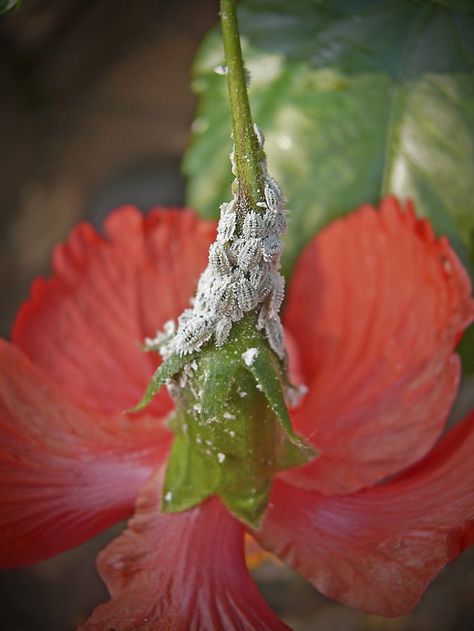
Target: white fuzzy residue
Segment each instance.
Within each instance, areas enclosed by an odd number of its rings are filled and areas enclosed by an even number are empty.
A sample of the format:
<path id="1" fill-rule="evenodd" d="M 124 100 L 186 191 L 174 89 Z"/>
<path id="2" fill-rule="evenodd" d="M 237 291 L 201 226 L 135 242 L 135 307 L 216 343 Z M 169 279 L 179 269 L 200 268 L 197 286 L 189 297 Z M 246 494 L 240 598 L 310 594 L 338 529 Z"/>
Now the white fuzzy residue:
<path id="1" fill-rule="evenodd" d="M 264 201 L 257 203 L 258 208 L 243 207 L 236 196 L 228 203 L 222 203 L 216 241 L 210 246 L 208 265 L 200 278 L 192 307 L 185 310 L 179 318 L 176 332 L 168 323 L 165 331 L 157 334 L 155 340 L 148 340 L 150 346 L 155 345 L 165 359 L 175 352 L 182 355 L 194 352 L 213 338 L 217 346 L 224 345 L 234 324 L 250 311 L 258 309 L 258 327 L 266 332 L 270 345 L 280 358 L 284 358 L 284 347 L 283 332 L 279 312 L 284 295 L 284 279 L 279 270 L 283 245 L 282 238 L 287 226 L 286 214 L 279 185 L 267 174 L 266 163 L 261 163 L 265 179 L 264 192 Z M 264 141 L 262 133 L 256 128 L 257 137 L 262 147 Z"/>
<path id="2" fill-rule="evenodd" d="M 245 363 L 248 367 L 250 367 L 254 364 L 255 360 L 257 357 L 259 352 L 258 348 L 252 347 L 253 348 L 248 348 L 242 355 L 242 357 Z"/>

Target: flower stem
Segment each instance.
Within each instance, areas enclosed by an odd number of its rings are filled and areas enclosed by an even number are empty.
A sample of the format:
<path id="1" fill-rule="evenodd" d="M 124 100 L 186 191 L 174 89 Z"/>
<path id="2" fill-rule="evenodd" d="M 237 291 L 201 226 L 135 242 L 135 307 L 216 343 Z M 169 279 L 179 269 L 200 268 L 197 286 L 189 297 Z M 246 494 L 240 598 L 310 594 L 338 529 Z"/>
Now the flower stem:
<path id="1" fill-rule="evenodd" d="M 227 70 L 228 88 L 230 100 L 234 146 L 234 155 L 238 184 L 237 197 L 243 201 L 244 205 L 257 210 L 256 203 L 263 200 L 263 173 L 260 163 L 263 157 L 263 153 L 256 136 L 253 125 L 246 84 L 246 75 L 241 48 L 238 24 L 235 6 L 235 0 L 221 0 L 221 25 Z"/>

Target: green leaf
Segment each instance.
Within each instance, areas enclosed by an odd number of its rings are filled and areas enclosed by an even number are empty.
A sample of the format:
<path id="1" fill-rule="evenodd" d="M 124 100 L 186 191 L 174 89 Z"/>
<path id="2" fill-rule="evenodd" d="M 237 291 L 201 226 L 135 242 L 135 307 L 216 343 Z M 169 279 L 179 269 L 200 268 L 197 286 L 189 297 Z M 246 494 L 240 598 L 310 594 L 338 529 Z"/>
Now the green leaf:
<path id="1" fill-rule="evenodd" d="M 438 3 L 443 6 L 448 7 L 456 11 L 468 13 L 474 13 L 474 5 L 471 0 L 432 0 Z M 419 1 L 425 1 L 423 0 L 416 0 Z"/>
<path id="2" fill-rule="evenodd" d="M 195 354 L 183 355 L 174 354 L 161 364 L 152 377 L 142 398 L 134 407 L 129 410 L 129 413 L 134 413 L 139 411 L 147 406 L 153 397 L 166 382 L 193 360 Z"/>
<path id="3" fill-rule="evenodd" d="M 0 14 L 8 11 L 14 8 L 19 8 L 22 2 L 22 0 L 0 0 Z"/>
<path id="4" fill-rule="evenodd" d="M 471 3 L 400 0 L 335 0 L 327 3 L 308 0 L 241 0 L 240 17 L 246 62 L 251 74 L 250 97 L 254 118 L 264 133 L 270 173 L 281 183 L 290 211 L 290 221 L 283 266 L 288 276 L 302 248 L 324 225 L 365 203 L 376 203 L 389 192 L 415 201 L 418 214 L 429 218 L 438 234 L 446 234 L 472 275 L 474 267 L 474 63 L 474 15 L 452 11 L 468 8 Z M 230 198 L 229 137 L 230 124 L 225 79 L 212 70 L 224 61 L 218 35 L 213 32 L 204 42 L 195 62 L 193 86 L 200 97 L 192 141 L 183 163 L 188 179 L 188 203 L 207 217 L 217 217 L 220 201 Z"/>

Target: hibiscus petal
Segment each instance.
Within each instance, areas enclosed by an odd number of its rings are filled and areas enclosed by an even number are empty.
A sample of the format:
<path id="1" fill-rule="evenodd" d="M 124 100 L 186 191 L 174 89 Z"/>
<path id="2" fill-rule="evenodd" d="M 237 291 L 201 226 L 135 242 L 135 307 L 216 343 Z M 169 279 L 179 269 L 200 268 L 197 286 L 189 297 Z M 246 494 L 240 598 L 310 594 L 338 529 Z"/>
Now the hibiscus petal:
<path id="1" fill-rule="evenodd" d="M 36 562 L 75 546 L 130 514 L 138 491 L 168 450 L 171 434 L 155 419 L 143 417 L 131 421 L 121 415 L 97 416 L 72 403 L 48 380 L 42 375 L 18 349 L 0 340 L 0 566 L 11 567 Z"/>
<path id="2" fill-rule="evenodd" d="M 329 497 L 314 491 L 298 489 L 279 480 L 275 485 L 269 509 L 260 532 L 255 535 L 260 543 L 309 580 L 326 595 L 356 607 L 389 616 L 402 615 L 412 609 L 418 602 L 427 586 L 447 562 L 457 557 L 464 548 L 474 542 L 474 469 L 471 462 L 474 449 L 474 413 L 450 432 L 429 456 L 397 479 L 384 485 L 345 496 L 340 495 Z"/>
<path id="3" fill-rule="evenodd" d="M 296 429 L 312 440 L 322 454 L 305 468 L 288 472 L 287 479 L 297 485 L 316 489 L 329 494 L 353 491 L 393 474 L 424 456 L 439 436 L 456 393 L 459 376 L 459 361 L 452 351 L 473 313 L 469 279 L 445 238 L 436 240 L 428 223 L 416 219 L 409 202 L 404 212 L 394 198 L 387 198 L 378 212 L 368 205 L 324 230 L 304 251 L 291 282 L 285 324 L 299 351 L 299 366 L 310 392 L 292 416 Z"/>
<path id="4" fill-rule="evenodd" d="M 123 411 L 138 402 L 156 366 L 156 354 L 146 354 L 140 349 L 145 337 L 154 335 L 164 322 L 178 316 L 189 302 L 200 273 L 206 265 L 208 248 L 215 235 L 215 223 L 200 221 L 191 211 L 155 210 L 144 216 L 136 209 L 130 207 L 116 211 L 109 216 L 104 225 L 105 237 L 99 236 L 89 224 L 82 224 L 74 230 L 66 243 L 57 247 L 53 259 L 53 277 L 48 280 L 39 279 L 33 287 L 31 298 L 20 310 L 13 332 L 13 340 L 29 357 L 81 404 L 103 411 Z M 151 404 L 154 414 L 163 415 L 171 409 L 171 402 L 164 388 Z"/>
<path id="5" fill-rule="evenodd" d="M 102 631 L 106 629 L 119 629 L 123 631 L 154 631 L 158 629 L 172 629 L 176 631 L 196 631 L 204 629 L 244 629 L 248 631 L 288 630 L 287 626 L 280 622 L 262 599 L 245 566 L 243 551 L 243 530 L 241 524 L 228 513 L 217 498 L 212 498 L 195 508 L 180 513 L 160 514 L 161 471 L 142 490 L 137 503 L 136 514 L 130 522 L 128 529 L 99 556 L 98 567 L 112 597 L 109 603 L 99 606 L 85 625 L 81 627 L 82 631 Z"/>

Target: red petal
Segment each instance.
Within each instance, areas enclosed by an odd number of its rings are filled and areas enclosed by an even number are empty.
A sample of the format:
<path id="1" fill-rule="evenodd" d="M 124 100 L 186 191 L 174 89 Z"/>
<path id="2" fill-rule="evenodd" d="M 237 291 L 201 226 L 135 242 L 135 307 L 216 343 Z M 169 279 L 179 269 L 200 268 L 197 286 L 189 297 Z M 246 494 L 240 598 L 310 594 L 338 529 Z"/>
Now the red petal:
<path id="1" fill-rule="evenodd" d="M 452 352 L 463 330 L 472 318 L 473 308 L 468 277 L 445 238 L 436 241 L 428 222 L 416 220 L 410 203 L 404 212 L 394 198 L 387 198 L 378 212 L 368 205 L 323 231 L 304 251 L 292 280 L 285 323 L 299 350 L 301 369 L 310 393 L 293 415 L 295 428 L 310 438 L 322 453 L 319 458 L 305 468 L 286 473 L 287 479 L 300 486 L 317 489 L 328 494 L 353 491 L 393 474 L 424 456 L 439 436 L 457 390 L 459 375 L 459 360 Z"/>
<path id="2" fill-rule="evenodd" d="M 85 411 L 69 401 L 14 347 L 0 340 L 0 566 L 9 567 L 35 562 L 75 546 L 105 528 L 129 515 L 133 507 L 137 492 L 167 451 L 171 434 L 156 420 L 145 417 L 131 421 L 120 415 L 101 417 Z"/>
<path id="3" fill-rule="evenodd" d="M 188 303 L 200 273 L 206 265 L 208 248 L 215 235 L 215 223 L 201 221 L 190 211 L 156 210 L 143 217 L 135 208 L 124 208 L 111 214 L 104 224 L 105 238 L 100 237 L 89 224 L 82 224 L 74 230 L 67 243 L 56 248 L 53 259 L 53 279 L 39 281 L 34 285 L 31 298 L 21 309 L 13 333 L 14 342 L 51 377 L 80 403 L 102 411 L 123 411 L 139 401 L 155 366 L 156 359 L 141 352 L 141 346 L 145 337 L 154 335 L 164 322 L 179 315 Z M 154 414 L 162 415 L 170 410 L 171 403 L 164 389 L 152 402 Z"/>
<path id="4" fill-rule="evenodd" d="M 448 561 L 453 560 L 468 545 L 474 542 L 474 468 L 471 461 L 474 448 L 474 413 L 448 434 L 427 458 L 393 482 L 349 495 L 328 497 L 313 491 L 295 488 L 281 481 L 276 482 L 269 509 L 261 531 L 256 534 L 258 541 L 307 578 L 326 595 L 353 606 L 389 616 L 401 615 L 412 609 L 418 602 L 427 586 Z"/>
<path id="5" fill-rule="evenodd" d="M 207 629 L 243 629 L 250 631 L 284 630 L 289 628 L 279 621 L 262 599 L 245 566 L 243 551 L 243 528 L 223 507 L 216 497 L 188 511 L 171 514 L 160 514 L 159 508 L 161 489 L 160 472 L 146 486 L 138 499 L 136 516 L 130 521 L 128 530 L 108 547 L 99 557 L 99 570 L 107 585 L 112 598 L 109 603 L 99 606 L 82 630 L 87 631 L 114 629 L 122 631 L 154 631 L 158 629 L 171 629 L 175 631 L 195 631 Z"/>

